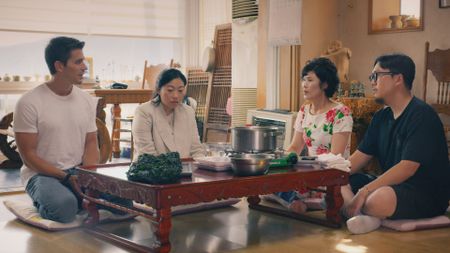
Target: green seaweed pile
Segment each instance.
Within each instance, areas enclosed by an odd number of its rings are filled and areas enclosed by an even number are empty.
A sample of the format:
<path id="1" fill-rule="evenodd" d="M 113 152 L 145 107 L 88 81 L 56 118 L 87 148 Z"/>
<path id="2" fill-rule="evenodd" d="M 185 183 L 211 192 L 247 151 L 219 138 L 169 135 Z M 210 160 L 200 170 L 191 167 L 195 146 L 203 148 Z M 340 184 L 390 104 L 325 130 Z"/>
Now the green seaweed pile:
<path id="1" fill-rule="evenodd" d="M 133 162 L 130 167 L 127 173 L 128 180 L 139 182 L 154 184 L 164 184 L 177 182 L 180 179 L 182 170 L 182 165 L 179 153 L 177 152 L 171 152 L 169 153 L 163 154 L 156 156 L 148 154 L 143 154 L 139 156 L 137 162 Z"/>

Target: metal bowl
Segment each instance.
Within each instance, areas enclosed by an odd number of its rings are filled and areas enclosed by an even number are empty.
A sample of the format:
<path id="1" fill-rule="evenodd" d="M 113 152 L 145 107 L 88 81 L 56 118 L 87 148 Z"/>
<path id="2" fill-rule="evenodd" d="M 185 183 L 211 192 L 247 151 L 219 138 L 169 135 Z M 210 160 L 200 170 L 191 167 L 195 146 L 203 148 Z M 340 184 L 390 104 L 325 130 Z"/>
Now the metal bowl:
<path id="1" fill-rule="evenodd" d="M 271 160 L 274 158 L 273 155 L 267 154 L 235 154 L 230 156 L 233 171 L 236 175 L 241 176 L 247 176 L 262 175 L 267 174 L 270 164 Z"/>

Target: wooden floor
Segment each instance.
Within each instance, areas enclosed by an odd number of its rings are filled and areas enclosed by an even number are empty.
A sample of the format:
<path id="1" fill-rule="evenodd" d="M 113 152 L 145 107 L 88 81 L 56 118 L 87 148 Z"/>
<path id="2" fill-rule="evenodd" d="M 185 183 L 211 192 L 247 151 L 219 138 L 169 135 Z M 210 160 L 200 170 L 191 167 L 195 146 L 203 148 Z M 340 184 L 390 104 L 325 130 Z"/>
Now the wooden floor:
<path id="1" fill-rule="evenodd" d="M 311 252 L 315 253 L 326 252 L 367 253 L 374 252 L 449 252 L 450 244 L 450 228 L 415 232 L 401 233 L 383 229 L 364 235 L 350 235 L 345 227 L 341 229 L 330 229 L 286 218 L 247 209 L 246 202 L 242 201 L 233 207 L 225 208 L 182 215 L 173 218 L 173 229 L 171 235 L 173 248 L 172 252 L 225 252 L 229 251 L 238 252 Z M 17 252 L 49 253 L 74 252 L 90 253 L 105 252 L 113 253 L 127 251 L 92 237 L 80 229 L 62 232 L 48 232 L 35 228 L 30 227 L 17 220 L 0 203 L 0 252 L 10 253 Z M 117 234 L 144 244 L 150 243 L 153 239 L 150 224 L 138 217 L 135 221 L 103 225 Z M 24 201 L 30 201 L 25 194 L 15 194 L 0 196 L 0 202 L 7 199 L 18 199 Z"/>

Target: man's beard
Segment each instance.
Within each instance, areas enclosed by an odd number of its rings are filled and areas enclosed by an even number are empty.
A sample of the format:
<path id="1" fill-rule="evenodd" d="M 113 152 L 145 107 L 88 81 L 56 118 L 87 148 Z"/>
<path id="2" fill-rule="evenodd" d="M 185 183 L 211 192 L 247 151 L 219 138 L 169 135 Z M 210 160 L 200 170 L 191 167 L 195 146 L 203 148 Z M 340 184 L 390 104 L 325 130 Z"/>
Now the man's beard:
<path id="1" fill-rule="evenodd" d="M 378 104 L 383 105 L 385 105 L 385 102 L 383 98 L 375 98 L 375 102 Z"/>

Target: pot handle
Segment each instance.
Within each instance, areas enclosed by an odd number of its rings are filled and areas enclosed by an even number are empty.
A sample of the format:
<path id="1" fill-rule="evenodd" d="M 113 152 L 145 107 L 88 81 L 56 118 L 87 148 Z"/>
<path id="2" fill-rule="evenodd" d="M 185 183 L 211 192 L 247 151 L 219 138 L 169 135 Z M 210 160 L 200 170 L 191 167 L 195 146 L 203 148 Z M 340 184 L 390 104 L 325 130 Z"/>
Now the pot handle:
<path id="1" fill-rule="evenodd" d="M 270 131 L 269 136 L 278 136 L 283 134 L 283 131 L 276 131 L 275 132 L 271 132 Z"/>

